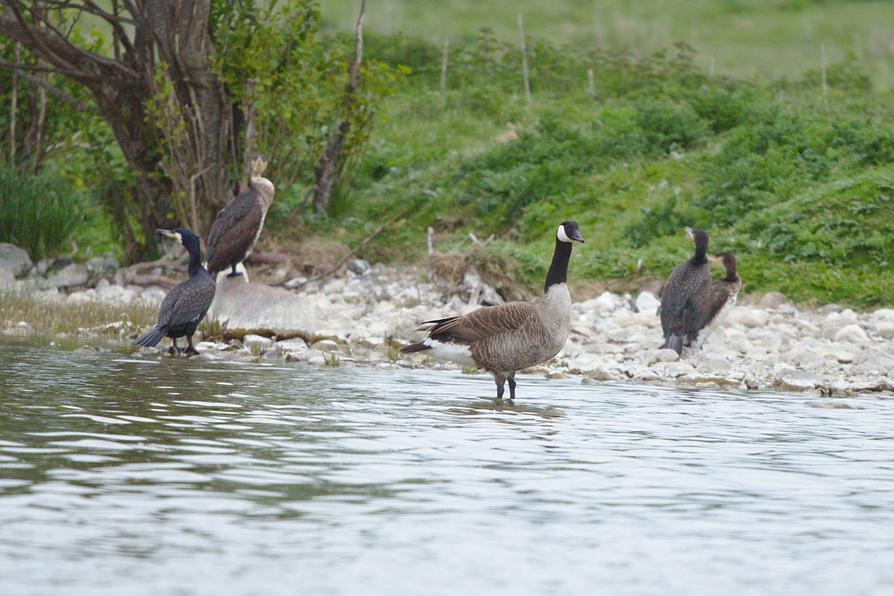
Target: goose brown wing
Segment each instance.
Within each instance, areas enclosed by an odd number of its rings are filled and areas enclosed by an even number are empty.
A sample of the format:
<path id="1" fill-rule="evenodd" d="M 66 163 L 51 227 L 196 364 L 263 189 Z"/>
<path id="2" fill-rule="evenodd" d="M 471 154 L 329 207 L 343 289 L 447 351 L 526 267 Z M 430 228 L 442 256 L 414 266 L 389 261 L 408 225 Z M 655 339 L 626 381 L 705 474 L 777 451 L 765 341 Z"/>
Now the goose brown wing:
<path id="1" fill-rule="evenodd" d="M 536 315 L 534 305 L 526 302 L 515 302 L 501 305 L 481 308 L 466 315 L 436 320 L 426 322 L 434 325 L 428 329 L 428 336 L 436 340 L 470 345 L 476 341 L 518 329 Z"/>
<path id="2" fill-rule="evenodd" d="M 210 306 L 215 294 L 215 284 L 209 275 L 201 275 L 189 279 L 175 286 L 167 295 L 163 301 L 159 312 L 158 323 L 159 328 L 167 328 L 180 326 L 204 316 Z"/>
<path id="3" fill-rule="evenodd" d="M 232 202 L 219 212 L 210 230 L 207 245 L 207 256 L 208 270 L 213 274 L 243 260 L 253 245 L 263 221 L 263 213 L 255 191 L 250 188 L 241 192 Z"/>

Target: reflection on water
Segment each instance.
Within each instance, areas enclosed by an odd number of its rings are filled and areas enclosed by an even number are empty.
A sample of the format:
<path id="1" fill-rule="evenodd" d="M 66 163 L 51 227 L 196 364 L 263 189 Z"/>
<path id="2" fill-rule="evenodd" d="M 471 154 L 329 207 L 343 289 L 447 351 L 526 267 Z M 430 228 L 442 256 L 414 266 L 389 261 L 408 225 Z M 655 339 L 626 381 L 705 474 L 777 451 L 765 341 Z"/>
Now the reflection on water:
<path id="1" fill-rule="evenodd" d="M 737 394 L 628 386 L 584 386 L 576 382 L 523 378 L 518 405 L 492 401 L 489 378 L 423 371 L 222 363 L 133 356 L 126 352 L 79 353 L 48 346 L 45 341 L 0 340 L 0 592 L 12 594 L 218 594 L 603 593 L 881 593 L 894 584 L 894 401 L 872 397 L 837 401 L 793 394 Z"/>

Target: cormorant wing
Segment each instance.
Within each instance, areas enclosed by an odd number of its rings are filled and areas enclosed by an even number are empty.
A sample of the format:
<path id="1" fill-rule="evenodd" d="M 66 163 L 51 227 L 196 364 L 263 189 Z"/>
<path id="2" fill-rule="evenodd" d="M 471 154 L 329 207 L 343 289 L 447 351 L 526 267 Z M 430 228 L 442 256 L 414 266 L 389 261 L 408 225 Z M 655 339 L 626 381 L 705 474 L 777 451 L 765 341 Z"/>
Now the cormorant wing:
<path id="1" fill-rule="evenodd" d="M 694 273 L 692 264 L 687 261 L 675 268 L 662 288 L 661 297 L 661 312 L 668 316 L 681 316 L 689 300 L 689 298 L 694 288 L 692 278 Z"/>
<path id="2" fill-rule="evenodd" d="M 250 188 L 241 192 L 229 205 L 219 212 L 210 230 L 207 245 L 207 261 L 209 271 L 214 272 L 221 270 L 244 259 L 246 253 L 252 247 L 263 220 L 263 213 L 254 190 Z"/>
<path id="3" fill-rule="evenodd" d="M 698 332 L 707 324 L 713 301 L 712 286 L 712 279 L 710 273 L 710 269 L 705 268 L 705 274 L 693 279 L 693 288 L 683 312 L 683 328 L 688 333 Z"/>
<path id="4" fill-rule="evenodd" d="M 209 276 L 204 276 L 191 278 L 175 286 L 167 295 L 163 301 L 160 310 L 158 320 L 158 326 L 162 328 L 175 327 L 185 324 L 205 314 L 213 300 L 215 289 L 214 282 Z"/>
<path id="5" fill-rule="evenodd" d="M 726 281 L 721 281 L 713 284 L 711 292 L 711 300 L 710 307 L 704 325 L 710 324 L 717 316 L 727 303 L 734 289 L 733 283 Z"/>

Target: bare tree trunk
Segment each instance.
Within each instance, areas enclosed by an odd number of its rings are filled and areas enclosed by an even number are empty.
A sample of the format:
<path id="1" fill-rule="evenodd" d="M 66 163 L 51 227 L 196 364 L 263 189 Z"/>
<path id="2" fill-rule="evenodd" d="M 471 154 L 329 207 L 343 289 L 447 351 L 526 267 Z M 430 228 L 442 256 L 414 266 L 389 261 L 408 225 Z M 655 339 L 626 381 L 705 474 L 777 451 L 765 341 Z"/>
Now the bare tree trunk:
<path id="1" fill-rule="evenodd" d="M 254 156 L 255 146 L 254 142 L 256 133 L 254 100 L 253 102 L 255 82 L 249 80 L 246 84 L 246 91 L 244 95 L 246 101 L 243 107 L 243 117 L 245 129 L 245 134 L 242 169 L 241 190 L 247 188 L 250 182 L 251 172 L 251 163 Z"/>
<path id="2" fill-rule="evenodd" d="M 133 189 L 105 189 L 104 201 L 126 243 L 125 252 L 128 261 L 144 258 L 154 252 L 154 227 L 173 226 L 177 219 L 169 219 L 171 213 L 185 222 L 193 219 L 202 234 L 218 208 L 232 196 L 226 174 L 226 157 L 232 137 L 232 105 L 212 67 L 209 25 L 211 0 L 154 0 L 150 2 L 115 1 L 110 5 L 93 2 L 66 5 L 65 9 L 88 11 L 110 26 L 113 58 L 77 47 L 49 17 L 60 3 L 43 0 L 0 0 L 0 33 L 11 38 L 41 59 L 49 71 L 58 73 L 83 85 L 93 96 L 100 114 L 109 124 L 134 175 Z M 166 66 L 164 72 L 173 91 L 171 102 L 182 134 L 169 137 L 147 113 L 147 102 L 157 96 L 156 76 L 160 62 Z M 43 152 L 44 135 L 41 130 L 37 147 Z M 139 233 L 132 232 L 132 220 L 139 222 Z M 44 104 L 48 85 L 40 85 Z M 160 166 L 171 157 L 167 172 Z M 196 197 L 195 217 L 190 198 Z"/>
<path id="3" fill-rule="evenodd" d="M 440 89 L 442 94 L 446 92 L 447 84 L 448 58 L 449 46 L 449 38 L 445 37 L 443 46 L 441 67 L 440 76 Z"/>
<path id="4" fill-rule="evenodd" d="M 355 41 L 353 61 L 350 68 L 349 77 L 342 100 L 344 112 L 344 117 L 328 140 L 326 147 L 315 169 L 315 183 L 312 189 L 314 211 L 319 213 L 328 211 L 332 190 L 337 182 L 343 165 L 343 155 L 344 143 L 350 131 L 350 123 L 348 116 L 356 103 L 356 96 L 359 83 L 360 67 L 362 62 L 363 40 L 362 28 L 365 15 L 366 0 L 362 0 L 355 28 Z"/>
<path id="5" fill-rule="evenodd" d="M 18 81 L 17 72 L 14 68 L 12 72 L 12 79 L 11 84 L 12 88 L 11 93 L 10 124 L 10 163 L 11 167 L 15 167 L 17 143 L 16 138 L 18 93 Z M 14 61 L 15 67 L 18 67 L 21 57 L 21 46 L 18 42 L 15 44 Z"/>
<path id="6" fill-rule="evenodd" d="M 46 131 L 47 90 L 49 73 L 43 72 L 40 77 L 45 84 L 38 87 L 38 114 L 36 124 L 35 144 L 33 154 L 33 174 L 36 175 L 39 173 L 45 149 L 44 142 Z M 38 65 L 41 65 L 42 60 L 38 60 Z"/>
<path id="7" fill-rule="evenodd" d="M 531 94 L 529 78 L 529 72 L 527 59 L 526 44 L 523 22 L 523 18 L 520 12 L 517 17 L 520 40 L 520 48 L 522 60 L 522 66 L 523 82 L 526 106 L 530 106 L 531 102 Z"/>

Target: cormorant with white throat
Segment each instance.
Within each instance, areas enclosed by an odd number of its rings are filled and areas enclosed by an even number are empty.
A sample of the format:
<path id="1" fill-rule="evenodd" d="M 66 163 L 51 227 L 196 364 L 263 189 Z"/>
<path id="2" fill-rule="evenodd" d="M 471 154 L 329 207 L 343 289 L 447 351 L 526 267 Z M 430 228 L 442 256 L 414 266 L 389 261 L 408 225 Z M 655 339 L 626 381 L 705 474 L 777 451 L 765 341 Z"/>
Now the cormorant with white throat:
<path id="1" fill-rule="evenodd" d="M 198 325 L 205 316 L 214 298 L 216 286 L 213 278 L 203 266 L 201 260 L 201 251 L 199 238 L 185 227 L 172 230 L 157 229 L 156 232 L 180 242 L 187 250 L 190 258 L 188 272 L 189 278 L 175 286 L 165 297 L 160 308 L 157 324 L 133 343 L 145 347 L 155 347 L 163 337 L 171 337 L 173 344 L 169 351 L 171 354 L 183 352 L 177 345 L 177 339 L 186 335 L 189 346 L 185 350 L 187 355 L 199 354 L 193 343 L 193 337 Z"/>

